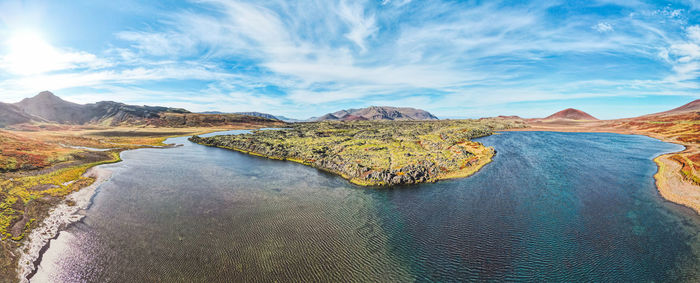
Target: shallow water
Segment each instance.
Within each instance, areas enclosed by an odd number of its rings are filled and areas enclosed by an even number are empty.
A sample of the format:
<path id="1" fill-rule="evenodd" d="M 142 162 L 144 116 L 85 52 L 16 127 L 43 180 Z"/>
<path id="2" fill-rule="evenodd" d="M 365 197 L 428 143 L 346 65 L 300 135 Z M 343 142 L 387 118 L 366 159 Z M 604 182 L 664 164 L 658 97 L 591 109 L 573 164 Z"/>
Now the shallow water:
<path id="1" fill-rule="evenodd" d="M 44 255 L 34 281 L 243 281 L 463 281 L 467 280 L 592 281 L 694 281 L 700 272 L 700 224 L 694 212 L 663 200 L 656 191 L 653 178 L 656 168 L 652 158 L 663 152 L 677 151 L 683 147 L 641 136 L 589 133 L 510 132 L 479 139 L 499 151 L 494 161 L 470 178 L 389 189 L 367 189 L 352 185 L 341 178 L 300 164 L 273 160 L 193 144 L 180 137 L 168 140 L 185 146 L 166 149 L 145 149 L 123 152 L 123 162 L 104 166 L 115 172 L 111 180 L 101 186 L 83 220 L 60 234 Z"/>

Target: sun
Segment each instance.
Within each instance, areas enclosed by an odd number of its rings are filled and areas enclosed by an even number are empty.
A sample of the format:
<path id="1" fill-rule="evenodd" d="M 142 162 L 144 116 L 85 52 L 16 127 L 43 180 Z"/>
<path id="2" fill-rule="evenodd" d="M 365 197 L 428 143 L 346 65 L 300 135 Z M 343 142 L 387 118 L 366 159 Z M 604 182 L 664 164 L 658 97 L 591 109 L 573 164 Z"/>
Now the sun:
<path id="1" fill-rule="evenodd" d="M 5 69 L 13 73 L 24 75 L 38 74 L 59 69 L 61 69 L 65 63 L 59 51 L 58 51 L 43 39 L 44 37 L 39 33 L 35 31 L 19 31 L 12 34 L 5 43 L 7 48 L 8 53 L 2 57 L 1 62 Z"/>

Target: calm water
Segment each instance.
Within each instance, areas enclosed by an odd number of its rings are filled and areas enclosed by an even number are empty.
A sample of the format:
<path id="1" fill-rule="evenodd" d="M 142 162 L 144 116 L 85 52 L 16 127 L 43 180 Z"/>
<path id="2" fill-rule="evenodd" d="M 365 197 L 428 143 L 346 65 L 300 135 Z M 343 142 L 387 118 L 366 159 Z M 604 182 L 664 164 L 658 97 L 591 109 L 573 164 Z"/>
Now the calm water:
<path id="1" fill-rule="evenodd" d="M 107 166 L 115 172 L 112 179 L 99 188 L 85 219 L 60 234 L 46 253 L 34 281 L 245 281 L 463 281 L 467 280 L 592 281 L 694 281 L 700 272 L 700 219 L 689 210 L 662 200 L 652 182 L 656 167 L 651 158 L 663 152 L 676 151 L 681 147 L 645 137 L 608 134 L 528 132 L 509 132 L 479 140 L 499 151 L 494 161 L 470 178 L 392 189 L 366 189 L 351 185 L 341 178 L 299 164 L 272 160 L 189 143 L 184 137 L 169 140 L 185 146 L 171 149 L 142 149 L 122 153 L 124 162 Z"/>

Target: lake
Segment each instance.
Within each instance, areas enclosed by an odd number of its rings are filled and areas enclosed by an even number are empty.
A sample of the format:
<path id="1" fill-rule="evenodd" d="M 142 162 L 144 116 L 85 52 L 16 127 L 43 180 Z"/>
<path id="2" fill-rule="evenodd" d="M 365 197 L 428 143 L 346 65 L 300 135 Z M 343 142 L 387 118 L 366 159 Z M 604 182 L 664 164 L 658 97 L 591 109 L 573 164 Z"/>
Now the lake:
<path id="1" fill-rule="evenodd" d="M 693 211 L 662 199 L 655 188 L 653 176 L 657 169 L 652 159 L 660 154 L 680 150 L 680 146 L 642 136 L 596 133 L 508 132 L 478 139 L 498 151 L 493 161 L 472 177 L 389 189 L 371 189 L 355 186 L 339 177 L 297 163 L 278 161 L 190 143 L 183 137 L 167 140 L 184 146 L 166 149 L 142 149 L 122 152 L 123 162 L 103 166 L 113 171 L 112 179 L 100 186 L 84 219 L 59 234 L 45 253 L 34 281 L 140 282 L 145 281 L 443 281 L 613 281 L 634 282 L 661 281 L 694 281 L 700 277 L 700 221 Z"/>

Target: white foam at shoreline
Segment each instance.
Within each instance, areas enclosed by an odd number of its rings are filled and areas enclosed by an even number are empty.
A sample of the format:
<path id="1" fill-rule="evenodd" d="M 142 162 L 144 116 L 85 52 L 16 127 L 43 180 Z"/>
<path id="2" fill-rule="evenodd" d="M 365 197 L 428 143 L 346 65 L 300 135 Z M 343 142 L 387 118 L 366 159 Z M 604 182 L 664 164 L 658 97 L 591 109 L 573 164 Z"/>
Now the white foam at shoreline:
<path id="1" fill-rule="evenodd" d="M 89 169 L 83 176 L 95 178 L 95 182 L 91 185 L 69 195 L 58 205 L 51 210 L 48 217 L 43 221 L 41 225 L 32 231 L 29 235 L 26 243 L 19 248 L 20 257 L 18 267 L 18 274 L 20 282 L 30 282 L 27 278 L 36 268 L 35 263 L 40 256 L 42 248 L 58 235 L 59 231 L 66 227 L 68 224 L 76 222 L 82 219 L 84 215 L 83 211 L 89 206 L 91 199 L 97 188 L 111 177 L 112 172 L 99 166 Z M 74 207 L 67 204 L 68 200 L 75 202 Z"/>

